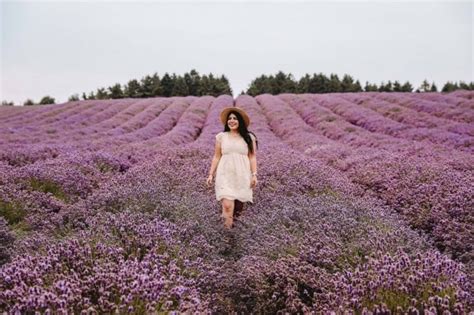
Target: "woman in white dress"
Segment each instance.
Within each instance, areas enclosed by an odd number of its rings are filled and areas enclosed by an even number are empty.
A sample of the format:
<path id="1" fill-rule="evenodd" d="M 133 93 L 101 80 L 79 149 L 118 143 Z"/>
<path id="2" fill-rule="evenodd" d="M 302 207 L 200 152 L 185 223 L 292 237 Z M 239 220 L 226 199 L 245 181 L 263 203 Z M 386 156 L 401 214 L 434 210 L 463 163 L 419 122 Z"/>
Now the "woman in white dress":
<path id="1" fill-rule="evenodd" d="M 222 212 L 221 216 L 225 219 L 224 226 L 229 229 L 233 227 L 234 209 L 236 216 L 239 215 L 245 202 L 249 202 L 253 203 L 253 190 L 257 183 L 257 168 L 256 155 L 257 143 L 256 136 L 247 129 L 250 122 L 248 115 L 243 109 L 234 106 L 226 108 L 222 111 L 220 117 L 221 121 L 224 125 L 224 132 L 219 132 L 216 136 L 215 151 L 206 185 L 211 186 L 215 171 L 215 185 L 216 199 L 222 203 Z"/>

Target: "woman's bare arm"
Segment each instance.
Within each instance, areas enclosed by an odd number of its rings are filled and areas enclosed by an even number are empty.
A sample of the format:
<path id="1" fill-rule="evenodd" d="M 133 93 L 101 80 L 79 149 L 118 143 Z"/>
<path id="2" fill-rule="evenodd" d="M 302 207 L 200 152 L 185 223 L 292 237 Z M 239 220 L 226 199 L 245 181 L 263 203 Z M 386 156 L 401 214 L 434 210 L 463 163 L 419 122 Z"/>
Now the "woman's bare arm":
<path id="1" fill-rule="evenodd" d="M 209 170 L 209 175 L 213 175 L 213 177 L 222 154 L 221 151 L 221 145 L 220 141 L 216 141 L 215 148 L 215 150 L 211 165 L 210 172 Z"/>
<path id="2" fill-rule="evenodd" d="M 253 153 L 249 152 L 248 156 L 250 161 L 250 163 L 251 173 L 253 174 L 257 172 L 257 168 L 256 153 L 257 148 L 256 147 L 256 141 L 254 137 L 252 135 L 251 137 L 253 144 Z"/>

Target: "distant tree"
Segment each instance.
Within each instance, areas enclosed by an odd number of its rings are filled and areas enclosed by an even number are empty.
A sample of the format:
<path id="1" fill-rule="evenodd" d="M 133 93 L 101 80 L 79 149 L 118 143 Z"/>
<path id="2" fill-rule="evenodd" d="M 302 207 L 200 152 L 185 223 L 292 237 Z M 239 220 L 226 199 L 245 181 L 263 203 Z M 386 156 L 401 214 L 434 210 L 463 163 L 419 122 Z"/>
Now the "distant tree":
<path id="1" fill-rule="evenodd" d="M 84 91 L 82 94 L 82 96 L 83 100 L 87 100 L 88 99 L 86 94 L 85 93 Z"/>
<path id="2" fill-rule="evenodd" d="M 161 96 L 162 94 L 160 82 L 161 81 L 160 78 L 156 72 L 152 75 L 151 79 L 152 83 L 152 95 L 155 96 Z"/>
<path id="3" fill-rule="evenodd" d="M 405 92 L 412 92 L 413 90 L 413 86 L 408 82 L 410 81 L 406 81 L 403 85 L 402 87 L 402 91 Z"/>
<path id="4" fill-rule="evenodd" d="M 111 87 L 108 88 L 109 92 L 109 97 L 112 99 L 119 99 L 124 98 L 124 93 L 123 91 L 120 83 L 117 83 Z"/>
<path id="5" fill-rule="evenodd" d="M 433 82 L 430 89 L 431 92 L 437 92 L 438 91 L 437 87 L 434 82 Z"/>
<path id="6" fill-rule="evenodd" d="M 45 96 L 40 100 L 39 104 L 55 104 L 55 99 L 49 96 Z"/>
<path id="7" fill-rule="evenodd" d="M 163 76 L 161 80 L 161 84 L 162 96 L 169 97 L 172 95 L 174 82 L 170 75 L 166 72 L 164 76 Z"/>
<path id="8" fill-rule="evenodd" d="M 30 99 L 28 99 L 22 104 L 26 106 L 32 105 L 35 105 L 34 101 Z"/>
<path id="9" fill-rule="evenodd" d="M 353 86 L 353 92 L 361 92 L 362 90 L 361 84 L 360 84 L 359 80 L 356 80 L 355 84 Z"/>
<path id="10" fill-rule="evenodd" d="M 271 83 L 272 89 L 271 93 L 275 95 L 283 93 L 295 93 L 297 89 L 297 85 L 293 78 L 293 75 L 290 73 L 286 74 L 282 71 L 278 71 L 274 78 L 272 76 Z"/>
<path id="11" fill-rule="evenodd" d="M 68 100 L 68 101 L 72 102 L 70 101 L 79 101 L 79 94 L 74 94 L 70 96 Z"/>
<path id="12" fill-rule="evenodd" d="M 364 88 L 364 91 L 369 92 L 374 92 L 378 91 L 378 88 L 376 84 L 369 84 L 367 80 Z"/>
<path id="13" fill-rule="evenodd" d="M 328 77 L 327 77 L 322 73 L 313 73 L 313 74 L 310 81 L 308 93 L 325 93 L 329 92 L 330 81 Z"/>
<path id="14" fill-rule="evenodd" d="M 347 74 L 346 73 L 343 77 L 341 84 L 342 90 L 342 92 L 356 92 L 357 88 L 351 76 Z M 359 85 L 360 87 L 360 84 Z"/>
<path id="15" fill-rule="evenodd" d="M 193 68 L 187 76 L 186 73 L 184 78 L 189 90 L 190 95 L 194 95 L 198 96 L 200 91 L 201 79 L 201 77 L 198 72 L 194 69 Z"/>
<path id="16" fill-rule="evenodd" d="M 89 100 L 93 100 L 97 99 L 95 94 L 92 90 L 89 94 L 88 98 Z"/>
<path id="17" fill-rule="evenodd" d="M 199 87 L 198 94 L 200 96 L 208 95 L 210 94 L 209 90 L 210 91 L 211 84 L 209 79 L 207 75 L 203 75 L 201 78 Z"/>
<path id="18" fill-rule="evenodd" d="M 248 89 L 247 90 L 246 94 L 253 96 L 260 95 L 258 94 L 270 93 L 270 88 L 271 90 L 270 84 L 269 77 L 265 75 L 261 75 L 261 76 L 256 78 L 252 81 L 251 82 Z"/>
<path id="19" fill-rule="evenodd" d="M 185 82 L 184 78 L 180 77 L 178 77 L 173 87 L 171 94 L 171 96 L 184 96 L 188 95 L 189 92 L 188 87 Z"/>
<path id="20" fill-rule="evenodd" d="M 306 74 L 302 77 L 301 77 L 297 84 L 297 93 L 307 93 L 307 91 L 308 91 L 311 78 L 309 75 L 310 74 Z"/>
<path id="21" fill-rule="evenodd" d="M 392 82 L 390 80 L 386 83 L 388 84 L 384 84 L 383 80 L 382 83 L 381 83 L 379 88 L 379 92 L 392 92 L 393 90 Z"/>
<path id="22" fill-rule="evenodd" d="M 449 81 L 443 86 L 442 91 L 443 92 L 451 92 L 456 90 L 459 89 L 459 85 L 458 87 L 457 83 L 453 83 L 450 81 Z"/>
<path id="23" fill-rule="evenodd" d="M 460 81 L 459 84 L 459 89 L 470 90 L 470 88 L 469 84 L 465 83 L 464 81 Z"/>
<path id="24" fill-rule="evenodd" d="M 5 100 L 3 100 L 1 104 L 3 106 L 14 106 L 14 102 L 12 101 L 9 102 Z"/>
<path id="25" fill-rule="evenodd" d="M 218 85 L 217 92 L 219 93 L 218 95 L 224 94 L 228 95 L 232 95 L 233 93 L 232 89 L 230 86 L 230 85 L 229 81 L 225 75 L 221 75 L 221 76 L 218 81 Z"/>
<path id="26" fill-rule="evenodd" d="M 396 92 L 402 92 L 402 87 L 400 83 L 396 80 L 393 85 L 393 91 Z"/>
<path id="27" fill-rule="evenodd" d="M 140 86 L 138 90 L 138 96 L 142 98 L 146 98 L 154 96 L 153 94 L 154 86 L 154 82 L 152 77 L 148 75 L 146 75 L 146 76 L 142 78 L 140 82 Z"/>
<path id="28" fill-rule="evenodd" d="M 124 92 L 124 96 L 134 98 L 139 97 L 138 95 L 140 88 L 140 83 L 135 79 L 128 81 L 128 83 L 129 84 L 125 85 Z"/>
<path id="29" fill-rule="evenodd" d="M 100 100 L 109 99 L 110 97 L 105 88 L 103 87 L 97 89 L 96 98 L 96 99 Z"/>
<path id="30" fill-rule="evenodd" d="M 335 93 L 342 92 L 342 83 L 340 79 L 339 81 L 339 76 L 335 73 L 331 73 L 329 76 L 328 88 L 328 92 Z"/>
<path id="31" fill-rule="evenodd" d="M 420 92 L 429 92 L 430 90 L 430 86 L 429 82 L 425 79 L 422 83 L 419 88 L 418 88 Z"/>

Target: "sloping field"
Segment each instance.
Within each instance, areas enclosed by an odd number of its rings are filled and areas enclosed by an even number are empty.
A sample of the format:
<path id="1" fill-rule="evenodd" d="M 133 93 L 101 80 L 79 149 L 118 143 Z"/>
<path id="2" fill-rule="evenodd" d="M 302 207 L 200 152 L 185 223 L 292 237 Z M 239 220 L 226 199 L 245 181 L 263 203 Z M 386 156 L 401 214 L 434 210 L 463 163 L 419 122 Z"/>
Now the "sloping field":
<path id="1" fill-rule="evenodd" d="M 38 311 L 80 313 L 84 310 L 101 313 L 150 313 L 168 310 L 221 313 L 291 313 L 362 312 L 423 312 L 463 314 L 474 309 L 474 216 L 473 212 L 474 122 L 474 91 L 458 91 L 451 93 L 387 93 L 373 92 L 320 94 L 240 95 L 235 102 L 251 116 L 250 128 L 258 137 L 257 166 L 260 180 L 254 192 L 254 204 L 247 205 L 231 232 L 224 229 L 214 189 L 205 185 L 214 149 L 215 135 L 224 129 L 218 118 L 221 109 L 233 105 L 231 95 L 212 96 L 80 101 L 24 108 L 0 107 L 0 311 L 24 313 Z"/>

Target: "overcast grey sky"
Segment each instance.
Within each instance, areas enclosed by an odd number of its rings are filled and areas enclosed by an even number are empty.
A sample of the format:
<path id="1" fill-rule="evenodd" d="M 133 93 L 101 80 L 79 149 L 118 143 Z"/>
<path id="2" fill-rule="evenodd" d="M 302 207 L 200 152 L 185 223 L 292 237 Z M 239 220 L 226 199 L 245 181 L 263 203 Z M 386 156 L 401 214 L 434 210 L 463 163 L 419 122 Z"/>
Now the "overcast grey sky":
<path id="1" fill-rule="evenodd" d="M 395 2 L 382 1 L 348 2 L 209 2 L 186 3 L 152 2 L 1 2 L 1 99 L 21 104 L 29 97 L 38 102 L 45 94 L 55 97 L 57 103 L 66 102 L 71 94 L 94 91 L 99 87 L 106 87 L 157 72 L 160 77 L 166 72 L 181 75 L 194 68 L 201 74 L 227 75 L 235 96 L 247 88 L 252 80 L 262 74 L 274 74 L 278 71 L 291 72 L 297 80 L 306 73 L 349 74 L 364 85 L 366 81 L 378 84 L 389 80 L 410 81 L 416 89 L 425 78 L 436 83 L 439 89 L 448 80 L 469 82 L 473 80 L 473 1 L 455 2 L 451 1 Z"/>

